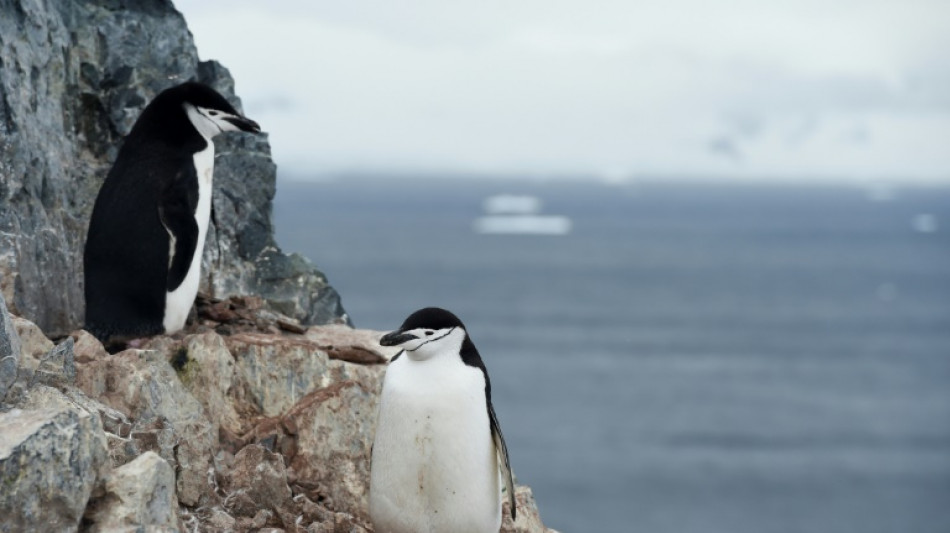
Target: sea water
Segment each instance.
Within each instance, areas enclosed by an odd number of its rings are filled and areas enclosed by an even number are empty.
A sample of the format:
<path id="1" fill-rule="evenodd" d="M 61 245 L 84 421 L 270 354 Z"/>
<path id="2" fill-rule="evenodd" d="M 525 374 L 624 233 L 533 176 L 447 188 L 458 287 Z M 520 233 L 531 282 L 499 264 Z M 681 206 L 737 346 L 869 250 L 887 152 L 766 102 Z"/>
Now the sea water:
<path id="1" fill-rule="evenodd" d="M 281 181 L 274 210 L 279 244 L 310 258 L 328 277 L 357 327 L 391 330 L 416 308 L 433 305 L 449 308 L 463 319 L 489 370 L 494 401 L 519 481 L 532 487 L 546 525 L 568 532 L 737 533 L 901 533 L 950 531 L 950 188 L 849 187 L 720 185 L 604 184 L 589 181 L 368 179 L 352 177 L 313 183 Z M 486 198 L 500 194 L 538 197 L 542 214 L 570 218 L 570 232 L 564 235 L 479 234 L 472 229 Z"/>

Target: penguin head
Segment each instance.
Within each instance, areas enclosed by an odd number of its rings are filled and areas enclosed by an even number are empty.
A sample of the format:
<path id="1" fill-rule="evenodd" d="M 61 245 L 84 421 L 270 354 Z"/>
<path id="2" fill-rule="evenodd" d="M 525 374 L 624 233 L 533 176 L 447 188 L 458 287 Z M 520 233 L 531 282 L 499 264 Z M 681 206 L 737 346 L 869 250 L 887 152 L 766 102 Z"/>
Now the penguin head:
<path id="1" fill-rule="evenodd" d="M 184 128 L 188 128 L 188 122 L 206 140 L 224 131 L 241 131 L 259 133 L 261 128 L 256 122 L 243 116 L 220 94 L 209 86 L 197 82 L 189 81 L 164 90 L 149 103 L 130 133 L 130 138 L 151 137 L 156 136 L 174 138 L 182 138 Z"/>
<path id="2" fill-rule="evenodd" d="M 191 122 L 205 138 L 210 138 L 219 133 L 227 131 L 243 131 L 255 133 L 260 133 L 260 127 L 256 122 L 240 115 L 223 96 L 213 89 L 205 85 L 195 82 L 186 82 L 171 90 L 180 90 L 183 105 Z"/>
<path id="3" fill-rule="evenodd" d="M 464 326 L 459 318 L 450 312 L 440 308 L 431 307 L 419 310 L 411 314 L 398 329 L 383 336 L 379 341 L 382 346 L 397 346 L 403 348 L 410 358 L 414 360 L 425 360 L 442 355 L 453 354 L 457 356 L 463 351 L 463 346 L 471 344 Z"/>

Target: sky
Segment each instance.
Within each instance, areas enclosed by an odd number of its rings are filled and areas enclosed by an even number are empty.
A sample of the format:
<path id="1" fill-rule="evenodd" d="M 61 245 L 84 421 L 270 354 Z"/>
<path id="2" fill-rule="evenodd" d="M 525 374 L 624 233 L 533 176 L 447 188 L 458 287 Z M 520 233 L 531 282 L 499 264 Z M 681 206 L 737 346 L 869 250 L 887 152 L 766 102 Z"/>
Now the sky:
<path id="1" fill-rule="evenodd" d="M 231 70 L 246 113 L 268 132 L 279 171 L 305 177 L 347 172 L 404 172 L 553 176 L 583 175 L 618 181 L 645 176 L 756 180 L 950 182 L 950 2 L 943 0 L 755 0 L 717 1 L 695 0 L 490 0 L 326 1 L 178 0 L 203 60 L 216 58 Z"/>

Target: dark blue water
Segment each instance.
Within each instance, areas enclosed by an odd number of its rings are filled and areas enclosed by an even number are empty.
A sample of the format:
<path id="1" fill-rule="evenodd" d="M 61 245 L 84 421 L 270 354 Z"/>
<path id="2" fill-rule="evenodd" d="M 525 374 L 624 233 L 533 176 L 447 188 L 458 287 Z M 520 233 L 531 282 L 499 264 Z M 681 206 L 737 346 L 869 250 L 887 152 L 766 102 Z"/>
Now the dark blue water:
<path id="1" fill-rule="evenodd" d="M 874 202 L 859 188 L 645 185 L 630 187 L 545 182 L 368 180 L 351 179 L 313 184 L 281 182 L 275 206 L 278 240 L 285 249 L 306 254 L 328 275 L 357 326 L 385 330 L 397 327 L 409 312 L 429 304 L 450 308 L 464 320 L 490 371 L 496 406 L 519 480 L 533 487 L 547 525 L 569 532 L 738 533 L 875 533 L 950 532 L 950 188 L 900 189 L 892 201 Z M 543 199 L 546 213 L 571 216 L 575 231 L 563 237 L 476 235 L 470 228 L 486 195 L 527 192 Z M 914 218 L 929 213 L 945 226 L 929 233 L 914 230 Z"/>

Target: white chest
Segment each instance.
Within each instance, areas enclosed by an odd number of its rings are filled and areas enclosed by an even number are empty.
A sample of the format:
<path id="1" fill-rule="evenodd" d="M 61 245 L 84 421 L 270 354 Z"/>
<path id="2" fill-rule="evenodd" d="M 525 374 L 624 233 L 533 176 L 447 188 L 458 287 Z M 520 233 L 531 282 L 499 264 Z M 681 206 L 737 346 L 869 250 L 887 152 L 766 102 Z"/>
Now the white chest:
<path id="1" fill-rule="evenodd" d="M 447 364 L 436 361 L 414 362 L 404 355 L 387 369 L 382 395 L 371 469 L 370 513 L 377 531 L 407 532 L 414 531 L 450 531 L 497 532 L 501 519 L 498 465 L 491 436 L 484 393 L 484 379 L 479 369 L 466 366 L 459 361 Z"/>
<path id="2" fill-rule="evenodd" d="M 214 145 L 212 141 L 208 140 L 208 146 L 203 150 L 194 154 L 193 158 L 198 180 L 198 200 L 194 215 L 198 230 L 196 248 L 184 280 L 178 287 L 166 294 L 166 303 L 163 323 L 166 333 L 172 333 L 183 328 L 195 299 L 200 281 L 200 269 L 204 245 L 210 220 L 213 181 Z"/>

